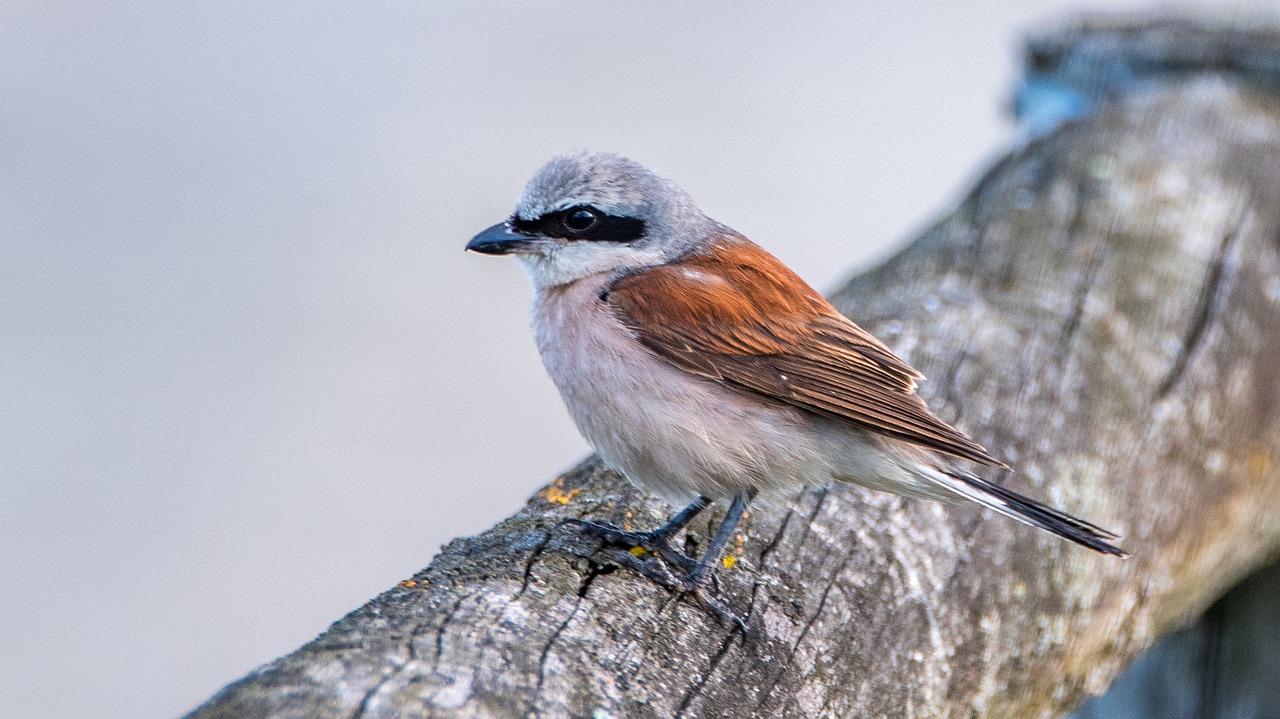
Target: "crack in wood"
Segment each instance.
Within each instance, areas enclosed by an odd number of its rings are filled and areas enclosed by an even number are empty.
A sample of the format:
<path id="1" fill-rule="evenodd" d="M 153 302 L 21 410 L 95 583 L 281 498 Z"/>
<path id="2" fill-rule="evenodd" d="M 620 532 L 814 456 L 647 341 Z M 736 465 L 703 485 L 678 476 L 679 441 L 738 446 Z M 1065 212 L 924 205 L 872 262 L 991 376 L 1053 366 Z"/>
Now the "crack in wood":
<path id="1" fill-rule="evenodd" d="M 1240 234 L 1246 218 L 1242 215 L 1230 232 L 1225 233 L 1206 271 L 1205 278 L 1191 319 L 1183 335 L 1178 353 L 1170 369 L 1158 386 L 1155 395 L 1156 402 L 1163 400 L 1182 377 L 1206 332 L 1217 314 L 1229 282 L 1228 261 L 1230 253 Z"/>
<path id="2" fill-rule="evenodd" d="M 416 647 L 416 642 L 429 625 L 425 624 L 419 624 L 414 627 L 405 642 L 405 646 L 407 653 L 407 659 L 403 662 L 393 665 L 393 671 L 385 676 L 366 692 L 351 719 L 361 719 L 365 714 L 372 701 L 381 691 L 384 686 L 401 676 L 407 668 L 414 665 L 418 658 Z"/>
<path id="3" fill-rule="evenodd" d="M 1101 242 L 1096 237 L 1087 244 L 1089 255 L 1082 279 L 1073 292 L 1072 307 L 1065 324 L 1059 346 L 1061 354 L 1060 366 L 1065 366 L 1084 316 L 1087 300 L 1095 287 L 1104 252 L 1100 246 Z M 1069 240 L 1075 240 L 1083 234 L 1087 214 L 1085 210 L 1089 202 L 1090 185 L 1086 182 L 1080 182 L 1078 190 L 1079 195 L 1074 205 L 1071 219 L 1066 230 Z"/>
<path id="4" fill-rule="evenodd" d="M 766 559 L 779 545 L 795 512 L 794 503 L 788 507 L 788 509 L 778 529 L 766 544 L 760 553 L 758 562 L 761 569 L 764 570 Z"/>
<path id="5" fill-rule="evenodd" d="M 725 639 L 711 659 L 707 669 L 696 683 L 692 685 L 683 697 L 673 718 L 678 719 L 684 716 L 689 707 L 701 692 L 716 669 L 727 654 L 728 650 L 739 633 L 738 627 L 734 626 L 730 630 Z"/>
<path id="6" fill-rule="evenodd" d="M 432 673 L 438 673 L 440 662 L 443 655 L 443 639 L 448 626 L 464 602 L 468 599 L 484 590 L 476 590 L 476 591 L 464 594 L 457 599 L 438 625 L 435 640 L 435 654 L 433 660 L 433 666 Z"/>
<path id="7" fill-rule="evenodd" d="M 831 491 L 831 487 L 820 487 L 813 492 L 817 495 L 817 499 L 812 510 L 808 515 L 800 536 L 796 542 L 797 549 L 803 546 L 811 532 L 813 523 L 817 516 L 824 506 L 827 499 Z"/>
<path id="8" fill-rule="evenodd" d="M 549 530 L 544 536 L 540 543 L 531 551 L 530 556 L 524 568 L 520 589 L 513 596 L 513 600 L 520 599 L 525 593 L 530 585 L 534 565 L 548 546 L 552 538 L 552 534 Z"/>
<path id="9" fill-rule="evenodd" d="M 944 403 L 952 409 L 953 422 L 964 416 L 964 401 L 958 385 L 961 367 L 973 356 L 971 345 L 965 344 L 955 353 L 953 361 L 949 363 L 941 384 Z"/>
<path id="10" fill-rule="evenodd" d="M 576 591 L 576 600 L 573 607 L 567 617 L 554 631 L 540 652 L 538 663 L 538 674 L 530 704 L 535 715 L 542 715 L 537 706 L 546 680 L 546 666 L 552 647 L 575 617 L 582 605 L 588 590 L 597 577 L 610 573 L 617 568 L 610 565 L 604 565 L 589 561 L 589 570 Z"/>
<path id="11" fill-rule="evenodd" d="M 847 553 L 826 584 L 814 612 L 805 623 L 793 644 L 788 651 L 786 659 L 780 670 L 775 674 L 766 690 L 761 693 L 761 699 L 757 706 L 758 710 L 763 708 L 782 679 L 794 664 L 797 651 L 807 636 L 811 628 L 820 617 L 825 609 L 830 593 L 837 583 L 850 561 Z M 790 702 L 783 706 L 784 711 Z"/>
<path id="12" fill-rule="evenodd" d="M 393 664 L 386 673 L 365 692 L 355 710 L 351 716 L 351 719 L 362 719 L 371 704 L 372 700 L 380 691 L 383 687 L 401 672 L 408 662 L 407 661 L 397 664 Z"/>

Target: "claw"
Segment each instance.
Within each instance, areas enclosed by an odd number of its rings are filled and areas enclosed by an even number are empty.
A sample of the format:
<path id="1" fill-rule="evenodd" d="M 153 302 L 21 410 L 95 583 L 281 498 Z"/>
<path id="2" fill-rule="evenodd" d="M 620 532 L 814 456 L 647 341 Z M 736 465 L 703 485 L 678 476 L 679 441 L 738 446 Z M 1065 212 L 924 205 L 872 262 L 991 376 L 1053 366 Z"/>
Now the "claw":
<path id="1" fill-rule="evenodd" d="M 747 630 L 745 617 L 740 616 L 712 593 L 711 582 L 704 579 L 702 580 L 693 580 L 693 583 L 686 583 L 680 595 L 692 598 L 695 603 L 714 616 L 720 624 L 733 627 L 745 634 Z"/>
<path id="2" fill-rule="evenodd" d="M 689 578 L 693 577 L 699 563 L 676 549 L 671 543 L 671 533 L 660 530 L 642 532 L 625 530 L 610 524 L 578 519 L 566 519 L 563 523 L 578 526 L 584 533 L 594 536 L 608 544 L 625 548 L 634 556 L 641 556 L 646 552 L 660 558 L 666 563 L 679 569 Z M 636 548 L 644 550 L 637 554 Z"/>
<path id="3" fill-rule="evenodd" d="M 625 530 L 610 524 L 573 518 L 564 520 L 562 524 L 570 524 L 578 527 L 586 534 L 596 537 L 605 543 L 625 550 L 615 554 L 618 562 L 666 589 L 690 597 L 723 624 L 730 625 L 745 633 L 746 629 L 745 621 L 709 592 L 712 574 L 699 569 L 705 569 L 704 565 L 678 550 L 671 544 L 672 532 L 657 530 L 646 532 Z"/>

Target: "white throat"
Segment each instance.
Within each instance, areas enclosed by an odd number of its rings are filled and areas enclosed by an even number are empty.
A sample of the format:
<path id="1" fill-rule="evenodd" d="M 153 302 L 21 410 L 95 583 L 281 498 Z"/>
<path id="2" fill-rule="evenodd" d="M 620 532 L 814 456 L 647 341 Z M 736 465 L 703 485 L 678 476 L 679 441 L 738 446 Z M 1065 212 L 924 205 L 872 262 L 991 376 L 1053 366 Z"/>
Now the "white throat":
<path id="1" fill-rule="evenodd" d="M 623 244 L 603 243 L 571 242 L 548 247 L 543 252 L 517 255 L 528 271 L 536 288 L 542 289 L 563 285 L 600 273 L 635 269 L 657 265 L 663 262 L 662 252 L 656 247 L 639 250 L 633 246 Z"/>

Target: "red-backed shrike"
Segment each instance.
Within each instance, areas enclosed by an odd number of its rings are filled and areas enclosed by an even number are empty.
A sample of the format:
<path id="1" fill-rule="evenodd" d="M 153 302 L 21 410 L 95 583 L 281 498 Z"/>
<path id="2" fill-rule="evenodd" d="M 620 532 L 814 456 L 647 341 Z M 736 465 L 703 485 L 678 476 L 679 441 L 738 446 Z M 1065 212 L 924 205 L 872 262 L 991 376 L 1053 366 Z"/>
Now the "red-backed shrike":
<path id="1" fill-rule="evenodd" d="M 543 362 L 582 434 L 609 467 L 673 503 L 688 505 L 664 526 L 651 532 L 629 532 L 604 524 L 584 523 L 605 540 L 646 548 L 661 556 L 690 588 L 700 586 L 750 500 L 758 493 L 785 493 L 838 480 L 908 496 L 947 501 L 968 500 L 1103 553 L 1124 556 L 1114 534 L 956 467 L 948 457 L 995 467 L 1006 466 L 963 433 L 937 418 L 914 392 L 920 374 L 885 345 L 857 326 L 777 259 L 735 231 L 707 217 L 684 191 L 633 161 L 611 154 L 583 152 L 554 158 L 530 179 L 511 218 L 478 234 L 466 248 L 483 254 L 515 254 L 529 270 L 535 287 L 532 323 Z M 698 513 L 720 498 L 730 501 L 728 513 L 697 563 L 672 548 L 668 541 Z"/>

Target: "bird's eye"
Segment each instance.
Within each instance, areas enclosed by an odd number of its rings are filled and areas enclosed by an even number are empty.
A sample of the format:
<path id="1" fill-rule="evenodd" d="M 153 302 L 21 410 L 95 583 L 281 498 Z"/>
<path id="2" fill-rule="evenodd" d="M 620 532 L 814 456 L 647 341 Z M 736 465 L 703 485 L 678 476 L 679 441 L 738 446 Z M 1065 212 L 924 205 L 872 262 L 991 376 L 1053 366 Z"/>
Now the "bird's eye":
<path id="1" fill-rule="evenodd" d="M 583 232 L 593 227 L 598 222 L 598 215 L 594 210 L 584 207 L 579 207 L 567 211 L 564 217 L 563 222 L 565 227 L 572 232 Z"/>

